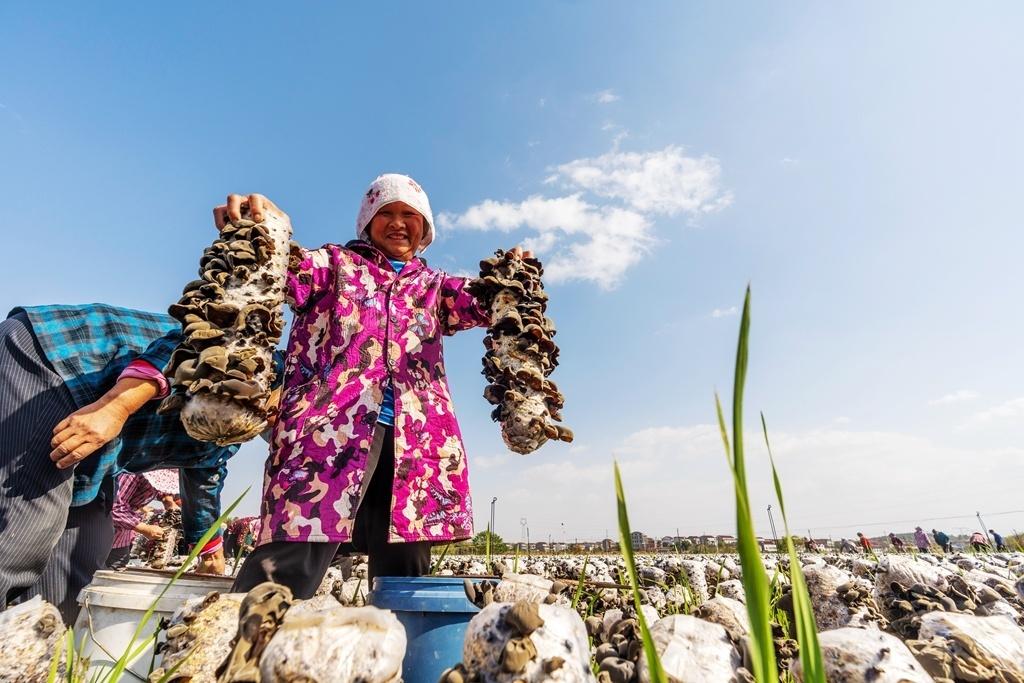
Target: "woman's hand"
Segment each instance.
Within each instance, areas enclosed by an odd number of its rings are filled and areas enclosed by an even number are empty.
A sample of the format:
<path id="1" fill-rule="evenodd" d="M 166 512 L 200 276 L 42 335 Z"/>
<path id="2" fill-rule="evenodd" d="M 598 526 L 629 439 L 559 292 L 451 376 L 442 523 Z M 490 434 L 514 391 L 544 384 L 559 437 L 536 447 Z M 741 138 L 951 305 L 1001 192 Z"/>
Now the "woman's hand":
<path id="1" fill-rule="evenodd" d="M 267 414 L 266 419 L 268 427 L 273 427 L 277 421 L 279 413 L 279 406 L 281 397 L 282 389 L 279 387 L 272 391 L 265 404 L 265 410 Z"/>
<path id="2" fill-rule="evenodd" d="M 76 411 L 56 425 L 53 431 L 51 458 L 61 470 L 73 466 L 104 446 L 118 435 L 129 417 L 157 394 L 159 386 L 155 380 L 127 377 L 121 379 L 98 400 Z"/>
<path id="3" fill-rule="evenodd" d="M 227 196 L 226 203 L 213 209 L 215 224 L 219 231 L 227 224 L 241 219 L 243 210 L 248 209 L 251 220 L 258 222 L 264 220 L 267 212 L 272 212 L 284 217 L 288 216 L 268 198 L 260 194 L 251 194 L 247 196 L 232 194 Z"/>
<path id="4" fill-rule="evenodd" d="M 56 425 L 53 431 L 51 458 L 61 470 L 73 466 L 104 446 L 118 435 L 130 415 L 117 402 L 105 402 L 101 399 L 76 411 Z"/>
<path id="5" fill-rule="evenodd" d="M 517 245 L 508 251 L 519 258 L 534 258 L 533 252 L 529 250 L 524 251 L 521 246 Z"/>
<path id="6" fill-rule="evenodd" d="M 137 531 L 150 540 L 158 540 L 163 538 L 165 533 L 164 529 L 156 525 L 146 524 L 139 524 L 136 528 Z"/>
<path id="7" fill-rule="evenodd" d="M 198 565 L 195 571 L 197 573 L 223 575 L 225 568 L 225 558 L 223 548 L 221 548 L 216 551 L 206 555 L 200 556 Z"/>

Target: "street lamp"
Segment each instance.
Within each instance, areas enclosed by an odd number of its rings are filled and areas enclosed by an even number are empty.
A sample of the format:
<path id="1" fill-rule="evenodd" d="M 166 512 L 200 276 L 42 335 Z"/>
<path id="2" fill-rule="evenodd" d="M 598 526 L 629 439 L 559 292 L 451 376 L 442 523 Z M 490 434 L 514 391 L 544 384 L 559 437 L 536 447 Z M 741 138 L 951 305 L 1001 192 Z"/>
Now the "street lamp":
<path id="1" fill-rule="evenodd" d="M 495 521 L 495 504 L 498 498 L 493 496 L 491 503 L 491 513 L 489 531 L 491 535 L 491 539 L 493 540 L 494 529 Z"/>

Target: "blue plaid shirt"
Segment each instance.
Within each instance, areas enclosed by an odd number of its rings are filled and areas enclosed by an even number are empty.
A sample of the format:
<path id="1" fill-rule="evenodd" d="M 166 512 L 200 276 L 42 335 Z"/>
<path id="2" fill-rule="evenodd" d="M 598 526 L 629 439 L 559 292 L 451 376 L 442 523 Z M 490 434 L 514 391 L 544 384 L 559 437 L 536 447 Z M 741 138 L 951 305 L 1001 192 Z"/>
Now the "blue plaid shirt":
<path id="1" fill-rule="evenodd" d="M 141 358 L 161 370 L 166 366 L 172 352 L 181 340 L 181 325 L 168 315 L 120 308 L 102 304 L 76 306 L 57 305 L 16 308 L 7 315 L 24 312 L 46 357 L 63 380 L 79 408 L 94 402 L 114 386 L 119 375 L 131 361 Z M 157 401 L 150 401 L 127 421 L 119 436 L 80 463 L 75 470 L 72 506 L 84 505 L 96 499 L 103 486 L 105 495 L 112 495 L 112 477 L 122 471 L 137 473 L 155 469 L 179 468 L 186 541 L 195 544 L 220 515 L 220 494 L 226 474 L 226 462 L 238 449 L 238 445 L 223 447 L 196 440 L 186 434 L 178 414 L 156 415 Z"/>

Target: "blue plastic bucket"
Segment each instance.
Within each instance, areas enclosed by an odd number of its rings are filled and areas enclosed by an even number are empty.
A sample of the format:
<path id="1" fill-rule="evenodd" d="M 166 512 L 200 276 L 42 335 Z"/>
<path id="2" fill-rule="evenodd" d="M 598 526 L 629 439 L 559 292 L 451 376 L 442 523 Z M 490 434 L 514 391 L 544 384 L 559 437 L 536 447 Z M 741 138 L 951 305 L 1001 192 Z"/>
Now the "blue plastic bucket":
<path id="1" fill-rule="evenodd" d="M 405 683 L 437 683 L 443 671 L 461 661 L 464 636 L 467 624 L 478 609 L 466 596 L 463 579 L 446 577 L 376 577 L 368 602 L 377 607 L 393 611 L 406 630 L 407 649 L 403 664 L 403 679 Z"/>

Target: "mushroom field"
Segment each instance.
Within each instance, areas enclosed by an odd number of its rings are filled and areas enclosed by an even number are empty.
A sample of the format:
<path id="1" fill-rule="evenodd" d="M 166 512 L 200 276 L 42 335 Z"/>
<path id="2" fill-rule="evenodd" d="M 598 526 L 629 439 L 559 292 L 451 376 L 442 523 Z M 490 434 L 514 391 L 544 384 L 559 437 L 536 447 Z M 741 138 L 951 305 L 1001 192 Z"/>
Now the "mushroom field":
<path id="1" fill-rule="evenodd" d="M 626 560 L 620 556 L 452 557 L 437 561 L 436 575 L 465 577 L 466 596 L 480 608 L 466 628 L 461 661 L 451 661 L 441 683 L 573 681 L 631 682 L 636 681 L 752 681 L 751 629 L 741 561 L 737 555 L 662 554 L 635 557 L 639 606 L 662 671 L 652 676 Z M 1024 673 L 1024 553 L 965 554 L 809 555 L 798 557 L 818 628 L 825 680 L 848 682 L 1023 682 Z M 287 588 L 268 581 L 247 594 L 213 593 L 186 601 L 161 628 L 162 663 L 149 680 L 198 683 L 220 681 L 401 681 L 407 636 L 393 612 L 366 605 L 366 565 L 359 562 L 345 572 L 332 567 L 315 598 L 295 601 Z M 3 680 L 43 680 L 54 661 L 64 670 L 63 628 L 54 608 L 38 601 L 0 614 L 0 667 L 9 675 Z M 764 557 L 771 593 L 770 616 L 778 681 L 804 681 L 787 557 Z M 15 669 L 27 675 L 10 677 Z"/>

